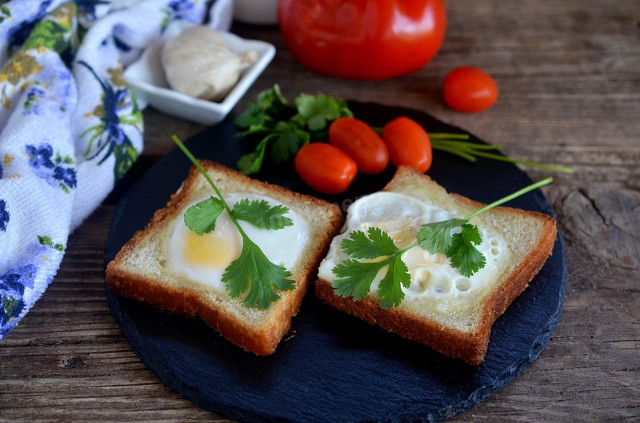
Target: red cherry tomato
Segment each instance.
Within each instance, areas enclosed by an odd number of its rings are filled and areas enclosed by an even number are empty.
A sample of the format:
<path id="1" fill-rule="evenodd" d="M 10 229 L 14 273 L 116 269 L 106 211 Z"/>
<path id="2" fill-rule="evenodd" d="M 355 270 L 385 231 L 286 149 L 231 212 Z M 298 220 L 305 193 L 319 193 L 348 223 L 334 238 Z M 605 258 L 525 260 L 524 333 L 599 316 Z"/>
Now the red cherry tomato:
<path id="1" fill-rule="evenodd" d="M 417 122 L 405 117 L 400 117 L 386 124 L 383 130 L 383 139 L 389 151 L 390 158 L 393 164 L 397 166 L 405 165 L 410 166 L 423 173 L 427 171 L 430 167 L 432 162 L 432 150 L 429 137 L 425 130 Z"/>
<path id="2" fill-rule="evenodd" d="M 443 85 L 443 93 L 446 104 L 453 109 L 458 111 L 471 113 L 485 110 L 489 108 L 497 101 L 498 95 L 498 88 L 496 82 L 490 75 L 479 69 L 474 67 L 460 67 L 452 70 L 445 78 Z"/>
<path id="3" fill-rule="evenodd" d="M 354 118 L 344 117 L 336 120 L 330 125 L 329 132 L 329 137 L 330 143 L 343 151 L 356 162 L 359 171 L 366 174 L 373 174 L 381 172 L 387 167 L 389 160 L 389 156 L 387 148 L 380 136 L 368 125 L 364 122 Z"/>
<path id="4" fill-rule="evenodd" d="M 356 176 L 357 170 L 356 162 L 340 149 L 330 144 L 317 142 L 308 144 L 299 149 L 295 157 L 294 163 L 297 173 L 305 183 L 317 191 L 328 194 L 336 194 L 344 192 L 351 184 Z"/>
<path id="5" fill-rule="evenodd" d="M 436 55 L 444 39 L 446 23 L 444 0 L 280 0 L 278 10 L 279 25 L 284 41 L 293 55 L 306 66 L 315 71 L 332 76 L 355 79 L 387 79 L 419 70 Z"/>

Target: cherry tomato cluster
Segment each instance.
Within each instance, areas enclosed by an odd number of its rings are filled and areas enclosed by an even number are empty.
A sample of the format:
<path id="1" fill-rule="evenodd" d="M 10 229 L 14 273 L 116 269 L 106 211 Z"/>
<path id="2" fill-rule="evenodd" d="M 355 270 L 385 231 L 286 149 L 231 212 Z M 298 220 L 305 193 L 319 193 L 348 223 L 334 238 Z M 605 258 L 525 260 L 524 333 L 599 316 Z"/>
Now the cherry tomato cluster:
<path id="1" fill-rule="evenodd" d="M 294 163 L 297 172 L 303 181 L 317 191 L 328 194 L 336 194 L 344 192 L 352 183 L 357 173 L 372 174 L 381 172 L 386 169 L 390 160 L 396 166 L 404 165 L 413 167 L 421 172 L 426 172 L 432 164 L 432 149 L 428 134 L 417 122 L 405 117 L 400 117 L 386 124 L 382 130 L 382 137 L 371 127 L 364 122 L 355 118 L 345 117 L 334 121 L 329 128 L 329 143 L 316 142 L 305 145 L 297 153 Z"/>

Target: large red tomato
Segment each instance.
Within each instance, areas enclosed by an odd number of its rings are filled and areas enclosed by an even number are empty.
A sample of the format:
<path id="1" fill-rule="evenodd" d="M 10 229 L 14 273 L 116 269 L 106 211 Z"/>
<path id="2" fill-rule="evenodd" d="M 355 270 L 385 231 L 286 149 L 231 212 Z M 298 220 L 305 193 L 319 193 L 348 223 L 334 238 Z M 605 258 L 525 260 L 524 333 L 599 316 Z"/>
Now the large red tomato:
<path id="1" fill-rule="evenodd" d="M 280 30 L 286 44 L 294 56 L 312 70 L 333 76 L 357 79 L 385 79 L 417 71 L 435 56 L 443 42 L 446 24 L 444 0 L 280 0 L 278 10 Z"/>

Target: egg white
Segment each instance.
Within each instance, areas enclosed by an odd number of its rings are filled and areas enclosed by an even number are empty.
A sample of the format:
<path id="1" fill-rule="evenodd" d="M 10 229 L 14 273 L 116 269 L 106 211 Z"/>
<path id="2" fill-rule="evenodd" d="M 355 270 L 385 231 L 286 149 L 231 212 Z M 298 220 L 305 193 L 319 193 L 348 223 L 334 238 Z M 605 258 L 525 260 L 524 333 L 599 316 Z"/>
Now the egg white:
<path id="1" fill-rule="evenodd" d="M 189 207 L 202 201 L 210 196 L 205 196 L 194 201 L 182 210 L 174 223 L 173 232 L 166 247 L 166 268 L 175 274 L 200 283 L 219 292 L 226 292 L 222 277 L 226 268 L 240 255 L 242 248 L 242 238 L 225 210 L 217 217 L 215 229 L 211 233 L 200 236 L 191 231 L 184 223 L 184 214 Z M 304 218 L 289 207 L 285 216 L 292 220 L 293 225 L 277 230 L 262 229 L 244 221 L 239 221 L 240 225 L 251 240 L 256 243 L 271 262 L 283 266 L 290 271 L 303 254 L 310 237 L 310 226 Z M 236 202 L 243 199 L 254 200 L 265 200 L 272 206 L 285 204 L 266 196 L 235 192 L 222 194 L 231 209 Z M 203 249 L 209 253 L 209 258 L 197 258 L 199 253 L 191 248 L 203 242 Z"/>
<path id="2" fill-rule="evenodd" d="M 509 254 L 504 240 L 496 234 L 490 234 L 487 229 L 479 225 L 482 242 L 477 248 L 486 257 L 486 266 L 467 279 L 451 266 L 450 261 L 444 254 L 432 254 L 419 247 L 414 247 L 403 253 L 401 258 L 407 266 L 411 277 L 411 283 L 408 288 L 402 287 L 405 296 L 402 303 L 410 303 L 417 300 L 421 303 L 431 302 L 435 312 L 445 312 L 456 305 L 457 300 L 463 301 L 465 297 L 481 292 L 497 275 L 501 265 L 507 260 Z M 350 257 L 340 249 L 340 243 L 353 232 L 359 230 L 366 233 L 370 227 L 378 227 L 390 235 L 397 247 L 402 249 L 416 243 L 421 225 L 462 217 L 459 213 L 450 211 L 428 201 L 423 201 L 404 194 L 389 192 L 378 192 L 359 199 L 349 207 L 347 220 L 342 233 L 333 240 L 328 254 L 319 267 L 319 278 L 330 282 L 338 279 L 331 269 Z M 380 282 L 386 273 L 386 269 L 382 269 L 373 282 L 369 296 L 376 296 Z"/>

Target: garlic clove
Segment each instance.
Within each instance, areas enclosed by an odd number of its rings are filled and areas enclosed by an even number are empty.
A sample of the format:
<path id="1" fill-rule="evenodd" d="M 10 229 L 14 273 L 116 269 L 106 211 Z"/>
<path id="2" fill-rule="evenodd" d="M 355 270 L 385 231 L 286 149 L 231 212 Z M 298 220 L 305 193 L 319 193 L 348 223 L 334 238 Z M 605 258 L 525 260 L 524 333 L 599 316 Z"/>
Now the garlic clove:
<path id="1" fill-rule="evenodd" d="M 239 54 L 229 49 L 221 34 L 214 29 L 204 26 L 197 26 L 185 30 L 179 35 L 167 41 L 162 50 L 161 61 L 168 83 L 172 89 L 192 97 L 215 101 L 222 100 L 239 80 L 241 72 L 257 61 L 259 56 L 255 51 Z"/>

